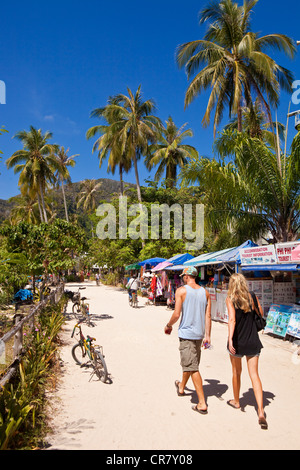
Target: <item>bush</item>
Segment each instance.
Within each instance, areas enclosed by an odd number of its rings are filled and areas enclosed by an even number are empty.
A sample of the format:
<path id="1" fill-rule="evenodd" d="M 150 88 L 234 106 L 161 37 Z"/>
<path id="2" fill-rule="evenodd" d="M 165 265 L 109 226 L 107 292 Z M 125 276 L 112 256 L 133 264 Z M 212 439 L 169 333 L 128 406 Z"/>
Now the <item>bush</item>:
<path id="1" fill-rule="evenodd" d="M 18 373 L 12 384 L 6 384 L 0 396 L 0 450 L 26 449 L 36 447 L 45 426 L 44 417 L 46 384 L 55 361 L 58 344 L 57 336 L 65 319 L 61 313 L 62 307 L 61 301 L 58 305 L 46 307 L 40 314 L 39 321 L 34 330 L 26 334 L 24 345 L 25 351 L 19 366 Z"/>

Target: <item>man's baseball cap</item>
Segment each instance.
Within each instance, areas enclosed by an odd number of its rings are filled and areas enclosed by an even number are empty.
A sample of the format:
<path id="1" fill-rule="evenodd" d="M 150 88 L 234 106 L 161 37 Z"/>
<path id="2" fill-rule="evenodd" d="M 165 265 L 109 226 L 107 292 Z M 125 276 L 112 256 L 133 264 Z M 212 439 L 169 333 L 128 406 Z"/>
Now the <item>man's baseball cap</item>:
<path id="1" fill-rule="evenodd" d="M 198 275 L 198 272 L 196 268 L 192 266 L 187 266 L 189 267 L 185 267 L 181 275 L 179 276 L 189 275 L 195 277 L 199 276 Z"/>

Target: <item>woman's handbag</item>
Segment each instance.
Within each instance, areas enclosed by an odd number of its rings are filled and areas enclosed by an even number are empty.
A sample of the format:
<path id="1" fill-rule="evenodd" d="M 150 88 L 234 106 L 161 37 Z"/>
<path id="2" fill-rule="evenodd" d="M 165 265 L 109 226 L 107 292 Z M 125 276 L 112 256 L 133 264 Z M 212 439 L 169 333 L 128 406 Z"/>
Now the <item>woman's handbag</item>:
<path id="1" fill-rule="evenodd" d="M 249 293 L 251 294 L 254 304 L 254 311 L 255 315 L 254 318 L 256 327 L 258 332 L 264 329 L 266 325 L 266 321 L 264 317 L 259 313 L 259 310 L 256 295 L 252 292 Z"/>

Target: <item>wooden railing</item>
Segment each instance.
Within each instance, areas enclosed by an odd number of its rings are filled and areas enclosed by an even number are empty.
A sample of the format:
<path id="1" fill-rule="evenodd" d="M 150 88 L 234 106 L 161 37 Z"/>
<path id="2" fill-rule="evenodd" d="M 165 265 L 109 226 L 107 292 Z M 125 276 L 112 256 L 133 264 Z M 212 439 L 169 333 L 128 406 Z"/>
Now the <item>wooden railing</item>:
<path id="1" fill-rule="evenodd" d="M 17 369 L 21 353 L 23 349 L 23 326 L 27 323 L 29 324 L 29 328 L 34 328 L 35 318 L 46 305 L 58 303 L 64 292 L 64 284 L 62 283 L 43 300 L 33 307 L 30 311 L 30 313 L 25 316 L 17 311 L 15 315 L 15 326 L 2 337 L 0 339 L 0 362 L 3 357 L 5 358 L 6 346 L 9 341 L 14 337 L 13 352 L 13 358 L 11 363 L 6 370 L 5 375 L 0 380 L 0 388 L 4 386 L 12 377 L 15 373 Z"/>

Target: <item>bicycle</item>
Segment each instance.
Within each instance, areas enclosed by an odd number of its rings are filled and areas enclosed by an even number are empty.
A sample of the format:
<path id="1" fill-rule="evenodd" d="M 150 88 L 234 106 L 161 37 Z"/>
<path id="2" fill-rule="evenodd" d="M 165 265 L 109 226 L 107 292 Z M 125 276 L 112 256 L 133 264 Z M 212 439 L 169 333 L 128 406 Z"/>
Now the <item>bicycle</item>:
<path id="1" fill-rule="evenodd" d="M 90 318 L 89 305 L 88 303 L 85 303 L 86 297 L 83 297 L 79 300 L 80 301 L 75 303 L 72 308 L 72 311 L 76 318 L 79 315 L 83 315 L 83 320 L 86 321 L 89 326 L 91 326 Z"/>
<path id="2" fill-rule="evenodd" d="M 70 290 L 65 290 L 65 294 L 67 297 L 67 299 L 72 301 L 73 302 L 72 311 L 73 315 L 76 317 L 82 314 L 87 322 L 88 325 L 91 326 L 90 320 L 89 305 L 88 303 L 85 303 L 86 297 L 81 298 L 80 293 L 79 291 L 85 289 L 85 287 L 79 287 L 77 292 L 69 291 Z M 64 308 L 66 309 L 67 304 Z"/>
<path id="3" fill-rule="evenodd" d="M 76 363 L 82 367 L 89 367 L 89 362 L 94 369 L 94 371 L 91 377 L 95 374 L 101 381 L 105 383 L 108 377 L 108 372 L 103 352 L 103 347 L 98 345 L 94 345 L 93 342 L 97 340 L 89 336 L 89 335 L 85 338 L 82 332 L 81 325 L 79 324 L 83 321 L 79 321 L 75 326 L 72 333 L 71 337 L 73 338 L 77 328 L 79 331 L 79 342 L 73 346 L 72 351 L 72 356 Z M 85 359 L 88 359 L 86 363 Z"/>
<path id="4" fill-rule="evenodd" d="M 137 308 L 138 306 L 138 302 L 137 293 L 136 291 L 132 291 L 131 293 L 131 297 L 129 294 L 129 305 L 133 307 L 133 308 Z"/>

